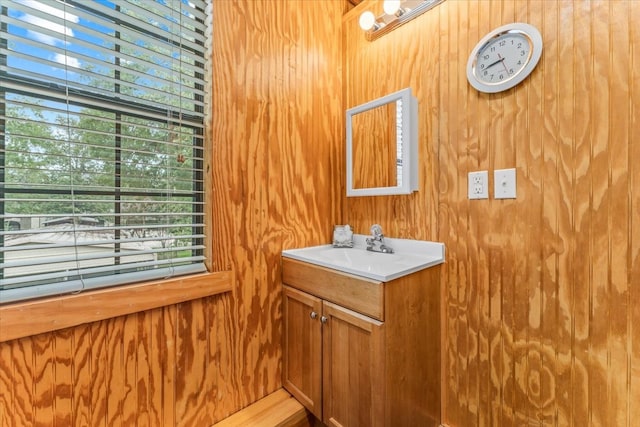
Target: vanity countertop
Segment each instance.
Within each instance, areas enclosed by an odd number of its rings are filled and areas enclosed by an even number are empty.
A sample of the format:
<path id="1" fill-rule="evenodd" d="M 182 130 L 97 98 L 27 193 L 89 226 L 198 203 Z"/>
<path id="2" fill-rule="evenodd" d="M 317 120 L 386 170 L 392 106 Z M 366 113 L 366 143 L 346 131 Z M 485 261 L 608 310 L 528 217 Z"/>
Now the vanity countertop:
<path id="1" fill-rule="evenodd" d="M 443 243 L 408 239 L 384 238 L 385 244 L 394 249 L 394 254 L 366 251 L 366 238 L 370 236 L 354 234 L 354 248 L 335 248 L 330 244 L 294 249 L 282 250 L 282 256 L 293 259 L 380 281 L 387 282 L 424 269 L 443 263 L 445 259 L 445 248 Z"/>

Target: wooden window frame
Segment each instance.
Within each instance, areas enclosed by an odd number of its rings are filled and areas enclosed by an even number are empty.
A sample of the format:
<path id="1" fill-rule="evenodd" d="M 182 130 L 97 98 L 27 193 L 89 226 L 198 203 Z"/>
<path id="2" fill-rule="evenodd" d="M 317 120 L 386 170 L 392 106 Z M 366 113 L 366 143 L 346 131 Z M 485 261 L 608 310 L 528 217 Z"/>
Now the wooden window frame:
<path id="1" fill-rule="evenodd" d="M 0 342 L 8 341 L 106 319 L 143 311 L 227 292 L 232 290 L 233 274 L 230 270 L 221 272 L 205 273 L 129 285 L 125 285 L 74 294 L 13 303 L 0 306 Z"/>

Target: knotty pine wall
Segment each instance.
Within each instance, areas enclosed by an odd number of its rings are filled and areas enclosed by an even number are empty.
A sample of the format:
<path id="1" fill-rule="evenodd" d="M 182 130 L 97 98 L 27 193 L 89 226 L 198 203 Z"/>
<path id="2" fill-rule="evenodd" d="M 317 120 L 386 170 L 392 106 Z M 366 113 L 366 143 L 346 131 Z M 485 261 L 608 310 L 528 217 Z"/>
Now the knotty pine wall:
<path id="1" fill-rule="evenodd" d="M 343 166 L 342 152 L 338 155 L 344 126 L 341 92 L 341 25 L 346 1 L 263 0 L 214 1 L 213 84 L 214 93 L 211 162 L 214 179 L 208 191 L 212 196 L 212 263 L 214 271 L 233 270 L 235 277 L 234 292 L 1 343 L 0 344 L 0 426 L 208 426 L 281 386 L 281 337 L 280 250 L 326 242 L 338 217 L 340 176 Z"/>
<path id="2" fill-rule="evenodd" d="M 381 13 L 381 4 L 366 0 L 347 15 L 343 27 L 345 43 L 345 109 L 409 85 L 418 97 L 420 124 L 420 191 L 410 196 L 343 198 L 344 218 L 358 232 L 366 232 L 371 224 L 378 221 L 388 235 L 443 241 L 447 250 L 443 289 L 444 335 L 442 390 L 443 422 L 452 427 L 491 426 L 640 426 L 640 88 L 640 2 L 607 0 L 492 0 L 480 1 L 450 0 L 374 42 L 365 41 L 356 24 L 360 12 L 367 7 Z M 478 94 L 466 81 L 465 67 L 470 50 L 492 28 L 515 21 L 529 22 L 540 29 L 545 44 L 542 59 L 530 77 L 514 89 L 498 94 Z M 494 169 L 517 167 L 517 200 L 467 200 L 467 172 L 489 169 L 491 186 Z"/>

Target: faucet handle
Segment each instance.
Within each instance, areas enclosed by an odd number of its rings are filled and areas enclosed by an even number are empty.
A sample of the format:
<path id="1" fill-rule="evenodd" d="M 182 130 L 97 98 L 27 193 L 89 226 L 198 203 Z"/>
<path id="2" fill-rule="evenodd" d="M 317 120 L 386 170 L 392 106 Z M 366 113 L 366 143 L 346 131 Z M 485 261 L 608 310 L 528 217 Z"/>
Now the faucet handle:
<path id="1" fill-rule="evenodd" d="M 377 237 L 382 236 L 382 227 L 378 224 L 373 224 L 370 229 L 370 233 L 374 236 Z"/>

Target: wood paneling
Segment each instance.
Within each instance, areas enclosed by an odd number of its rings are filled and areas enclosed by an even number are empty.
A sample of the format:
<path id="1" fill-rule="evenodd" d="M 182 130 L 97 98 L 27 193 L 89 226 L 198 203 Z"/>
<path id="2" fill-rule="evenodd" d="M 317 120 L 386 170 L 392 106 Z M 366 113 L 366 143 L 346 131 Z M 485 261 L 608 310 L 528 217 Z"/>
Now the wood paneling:
<path id="1" fill-rule="evenodd" d="M 234 270 L 234 292 L 0 343 L 0 425 L 126 425 L 207 425 L 280 387 L 281 352 L 280 249 L 328 242 L 333 223 L 350 223 L 356 231 L 366 233 L 372 223 L 381 223 L 387 235 L 443 241 L 447 248 L 444 280 L 443 421 L 453 427 L 543 425 L 573 426 L 636 425 L 640 415 L 640 289 L 640 144 L 640 28 L 640 8 L 634 0 L 502 0 L 480 1 L 450 0 L 373 42 L 367 42 L 357 26 L 359 11 L 372 3 L 377 14 L 381 3 L 365 1 L 347 14 L 339 32 L 344 1 L 214 1 L 213 139 L 212 160 L 212 264 L 215 271 Z M 343 111 L 348 108 L 411 85 L 419 103 L 420 191 L 408 196 L 344 198 Z M 545 44 L 542 60 L 531 76 L 511 91 L 491 95 L 479 94 L 468 86 L 464 71 L 469 50 L 491 28 L 513 21 L 531 22 L 541 30 Z M 518 199 L 470 201 L 465 197 L 468 171 L 517 167 Z"/>
<path id="2" fill-rule="evenodd" d="M 8 341 L 1 345 L 0 371 L 2 408 L 1 425 L 12 426 L 47 425 L 111 426 L 116 425 L 196 425 L 194 413 L 178 413 L 181 388 L 176 385 L 191 373 L 205 379 L 215 377 L 217 368 L 204 348 L 199 349 L 180 342 L 184 340 L 172 326 L 176 318 L 207 318 L 209 306 L 221 305 L 229 298 L 223 295 L 114 318 L 49 333 Z M 185 401 L 198 400 L 210 395 L 213 381 L 201 381 L 189 385 Z M 208 363 L 198 366 L 176 360 L 177 347 L 184 353 L 195 359 L 199 350 Z M 204 329 L 198 333 L 207 339 L 215 339 Z M 213 411 L 206 411 L 201 414 L 211 420 Z"/>
<path id="3" fill-rule="evenodd" d="M 98 321 L 61 330 L 7 341 L 0 344 L 0 426 L 64 425 L 89 426 L 208 426 L 281 387 L 281 313 L 280 250 L 327 242 L 339 215 L 339 188 L 343 187 L 343 104 L 341 94 L 341 19 L 347 5 L 344 0 L 315 2 L 288 0 L 212 1 L 214 18 L 212 87 L 214 91 L 209 168 L 212 221 L 208 221 L 212 258 L 210 262 L 214 271 L 233 271 L 233 292 Z"/>
<path id="4" fill-rule="evenodd" d="M 453 427 L 486 426 L 638 426 L 640 393 L 640 292 L 640 154 L 640 73 L 640 4 L 635 1 L 530 0 L 448 1 L 374 42 L 366 42 L 356 24 L 361 6 L 376 9 L 380 2 L 365 1 L 346 16 L 343 27 L 345 43 L 345 109 L 410 85 L 419 102 L 420 192 L 407 196 L 344 199 L 343 222 L 364 233 L 372 223 L 380 223 L 387 235 L 443 241 L 447 247 L 447 262 L 444 270 L 443 422 Z M 544 40 L 543 58 L 531 76 L 515 88 L 498 94 L 480 94 L 467 84 L 465 70 L 468 54 L 481 37 L 496 26 L 517 21 L 533 23 L 541 32 Z M 491 186 L 493 169 L 517 168 L 517 200 L 494 200 L 469 201 L 467 197 L 467 173 L 489 169 Z"/>
<path id="5" fill-rule="evenodd" d="M 234 291 L 232 332 L 241 338 L 233 341 L 234 364 L 229 381 L 237 398 L 236 407 L 241 407 L 280 387 L 282 348 L 280 253 L 282 249 L 326 243 L 338 218 L 339 178 L 344 166 L 343 154 L 337 150 L 342 144 L 344 120 L 340 93 L 341 81 L 341 18 L 347 3 L 337 0 L 317 2 L 280 0 L 215 2 L 213 110 L 214 240 L 224 244 L 214 254 L 214 265 L 223 269 L 230 264 L 237 273 L 238 285 Z"/>

